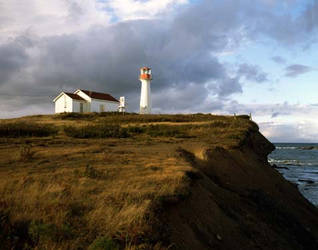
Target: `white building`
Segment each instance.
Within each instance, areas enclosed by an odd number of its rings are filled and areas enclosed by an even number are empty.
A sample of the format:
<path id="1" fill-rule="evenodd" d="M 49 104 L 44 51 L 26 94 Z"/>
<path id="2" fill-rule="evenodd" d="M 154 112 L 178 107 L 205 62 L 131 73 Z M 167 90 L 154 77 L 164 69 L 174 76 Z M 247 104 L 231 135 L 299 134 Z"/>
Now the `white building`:
<path id="1" fill-rule="evenodd" d="M 82 90 L 78 89 L 73 93 L 61 92 L 53 101 L 55 104 L 55 113 L 74 112 L 82 113 L 85 112 L 109 112 L 118 111 L 119 105 L 119 101 L 109 94 L 90 91 L 86 90 Z"/>

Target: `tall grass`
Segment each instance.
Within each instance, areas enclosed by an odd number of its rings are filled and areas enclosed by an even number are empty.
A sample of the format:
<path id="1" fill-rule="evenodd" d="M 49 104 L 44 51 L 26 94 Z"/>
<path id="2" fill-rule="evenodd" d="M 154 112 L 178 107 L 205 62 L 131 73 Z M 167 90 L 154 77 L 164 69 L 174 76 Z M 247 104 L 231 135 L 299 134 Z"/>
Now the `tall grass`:
<path id="1" fill-rule="evenodd" d="M 152 122 L 189 122 L 208 121 L 215 118 L 216 116 L 209 114 L 190 114 L 186 115 L 182 114 L 169 115 L 163 114 L 158 114 L 142 115 L 134 113 L 126 113 L 124 114 L 116 112 L 106 112 L 102 113 L 83 113 L 85 114 L 77 113 L 64 113 L 56 115 L 54 119 L 69 120 L 93 120 L 98 119 L 114 123 L 123 122 L 143 123 Z"/>
<path id="2" fill-rule="evenodd" d="M 90 125 L 81 127 L 77 127 L 71 126 L 64 127 L 64 131 L 67 136 L 75 138 L 124 138 L 131 137 L 137 135 L 144 134 L 153 137 L 179 137 L 183 138 L 188 137 L 187 133 L 187 129 L 193 126 L 182 126 L 160 125 L 136 126 L 122 127 L 118 125 L 110 124 L 100 124 L 98 125 Z"/>
<path id="3" fill-rule="evenodd" d="M 229 145 L 235 144 L 245 133 L 247 128 L 255 126 L 245 117 L 222 117 L 198 114 L 192 115 L 146 115 L 109 113 L 95 114 L 71 114 L 54 115 L 54 126 L 19 122 L 19 126 L 15 125 L 19 133 L 5 133 L 11 136 L 33 136 L 43 134 L 43 127 L 57 134 L 57 128 L 64 129 L 66 136 L 62 133 L 56 138 L 28 138 L 29 144 L 21 146 L 21 139 L 4 138 L 0 143 L 0 249 L 80 249 L 159 249 L 151 246 L 160 243 L 165 228 L 154 214 L 164 206 L 170 206 L 190 194 L 190 182 L 202 177 L 190 166 L 196 159 L 194 153 L 186 150 L 186 145 L 194 144 Z M 82 140 L 73 138 L 126 138 L 131 137 L 124 144 L 122 139 L 100 140 Z M 190 137 L 197 137 L 193 140 L 171 140 L 170 138 Z M 53 122 L 45 116 L 36 122 Z M 172 122 L 167 124 L 154 124 L 163 121 Z M 22 128 L 36 130 L 27 133 Z M 156 143 L 149 143 L 150 139 L 155 137 Z M 68 121 L 56 121 L 57 117 Z M 182 147 L 175 153 L 176 146 Z M 7 129 L 13 132 L 13 126 Z M 187 123 L 177 122 L 194 121 Z M 0 127 L 4 128 L 4 123 Z"/>
<path id="4" fill-rule="evenodd" d="M 118 125 L 115 125 L 104 124 L 100 125 L 91 125 L 87 126 L 79 127 L 68 126 L 63 129 L 67 136 L 68 136 L 76 138 L 125 138 L 129 136 L 129 135 L 126 128 L 123 128 Z"/>
<path id="5" fill-rule="evenodd" d="M 13 123 L 4 123 L 0 124 L 0 137 L 9 137 L 13 138 L 24 137 L 43 137 L 55 135 L 57 134 L 58 130 L 54 125 L 41 124 L 33 123 L 19 122 L 15 122 Z"/>

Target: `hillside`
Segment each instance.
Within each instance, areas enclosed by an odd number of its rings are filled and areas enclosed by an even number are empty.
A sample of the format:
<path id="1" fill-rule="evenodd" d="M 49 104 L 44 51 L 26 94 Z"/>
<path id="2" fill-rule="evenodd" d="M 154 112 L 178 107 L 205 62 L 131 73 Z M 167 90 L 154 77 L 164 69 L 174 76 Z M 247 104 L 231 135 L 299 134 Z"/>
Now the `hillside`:
<path id="1" fill-rule="evenodd" d="M 301 196 L 296 187 L 287 181 L 267 163 L 267 156 L 275 147 L 258 132 L 258 126 L 245 116 L 230 117 L 198 114 L 192 115 L 164 115 L 104 114 L 68 114 L 24 117 L 16 119 L 0 120 L 0 246 L 5 249 L 176 249 L 318 249 L 318 210 Z"/>

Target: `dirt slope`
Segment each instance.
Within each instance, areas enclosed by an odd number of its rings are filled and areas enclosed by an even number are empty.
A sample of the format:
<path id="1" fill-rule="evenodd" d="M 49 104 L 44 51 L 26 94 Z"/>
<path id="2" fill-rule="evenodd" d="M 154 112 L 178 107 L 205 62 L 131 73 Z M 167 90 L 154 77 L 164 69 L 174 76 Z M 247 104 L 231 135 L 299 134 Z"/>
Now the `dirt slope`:
<path id="1" fill-rule="evenodd" d="M 273 150 L 273 146 L 260 134 L 256 132 L 249 135 L 239 148 L 229 150 L 219 147 L 201 150 L 190 149 L 181 153 L 198 172 L 192 185 L 190 197 L 175 206 L 171 206 L 166 210 L 165 214 L 170 231 L 170 240 L 177 249 L 283 249 L 318 249 L 318 216 L 317 209 L 301 196 L 296 187 L 285 180 L 277 171 L 270 167 L 266 160 L 268 154 Z"/>

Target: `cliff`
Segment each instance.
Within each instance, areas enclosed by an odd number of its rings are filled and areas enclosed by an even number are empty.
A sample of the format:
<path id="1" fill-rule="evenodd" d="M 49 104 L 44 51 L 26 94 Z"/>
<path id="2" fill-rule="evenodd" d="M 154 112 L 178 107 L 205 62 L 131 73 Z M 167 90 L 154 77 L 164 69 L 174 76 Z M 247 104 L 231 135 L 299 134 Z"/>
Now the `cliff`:
<path id="1" fill-rule="evenodd" d="M 252 132 L 246 139 L 240 147 L 235 149 L 225 149 L 221 147 L 192 151 L 183 152 L 184 157 L 191 160 L 191 164 L 197 171 L 196 180 L 192 183 L 191 194 L 188 199 L 168 208 L 165 213 L 170 230 L 170 241 L 174 243 L 178 249 L 293 249 L 317 249 L 318 222 L 317 209 L 310 204 L 302 197 L 295 186 L 288 182 L 266 162 L 267 156 L 274 148 L 259 132 Z"/>
<path id="2" fill-rule="evenodd" d="M 0 245 L 8 249 L 192 249 L 318 249 L 318 210 L 300 195 L 296 187 L 287 181 L 267 163 L 267 156 L 275 147 L 259 133 L 257 125 L 245 117 L 230 117 L 206 115 L 153 115 L 149 116 L 106 114 L 63 115 L 26 117 L 13 120 L 1 120 L 0 128 Z"/>

